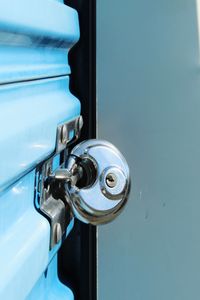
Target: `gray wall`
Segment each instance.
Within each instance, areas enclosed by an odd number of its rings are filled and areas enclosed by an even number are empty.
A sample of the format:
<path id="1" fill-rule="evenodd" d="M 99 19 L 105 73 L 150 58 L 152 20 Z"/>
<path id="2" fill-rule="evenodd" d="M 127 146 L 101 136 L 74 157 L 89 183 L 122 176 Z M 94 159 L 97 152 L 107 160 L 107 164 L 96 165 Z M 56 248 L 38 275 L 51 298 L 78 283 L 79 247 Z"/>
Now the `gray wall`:
<path id="1" fill-rule="evenodd" d="M 99 300 L 192 300 L 200 299 L 200 58 L 197 11 L 197 3 L 193 0 L 130 0 L 126 1 L 112 0 L 97 0 L 98 24 L 97 36 L 99 123 L 99 136 L 109 140 L 121 149 L 130 164 L 133 179 L 130 200 L 123 214 L 114 223 L 99 228 Z"/>

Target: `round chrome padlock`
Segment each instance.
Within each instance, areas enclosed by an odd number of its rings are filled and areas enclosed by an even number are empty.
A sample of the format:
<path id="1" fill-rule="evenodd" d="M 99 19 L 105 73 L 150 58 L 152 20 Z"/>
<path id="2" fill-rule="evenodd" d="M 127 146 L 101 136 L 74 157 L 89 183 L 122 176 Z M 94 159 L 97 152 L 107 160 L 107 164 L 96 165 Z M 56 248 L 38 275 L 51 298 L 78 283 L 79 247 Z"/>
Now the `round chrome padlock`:
<path id="1" fill-rule="evenodd" d="M 108 142 L 103 140 L 94 140 L 85 141 L 77 145 L 72 151 L 68 160 L 68 170 L 72 170 L 75 164 L 80 164 L 82 172 L 81 179 L 75 185 L 71 184 L 68 188 L 70 196 L 70 205 L 75 216 L 82 221 L 86 223 L 90 223 L 94 225 L 98 225 L 112 221 L 117 216 L 118 216 L 126 204 L 130 188 L 130 174 L 128 165 L 125 159 L 118 149 Z"/>

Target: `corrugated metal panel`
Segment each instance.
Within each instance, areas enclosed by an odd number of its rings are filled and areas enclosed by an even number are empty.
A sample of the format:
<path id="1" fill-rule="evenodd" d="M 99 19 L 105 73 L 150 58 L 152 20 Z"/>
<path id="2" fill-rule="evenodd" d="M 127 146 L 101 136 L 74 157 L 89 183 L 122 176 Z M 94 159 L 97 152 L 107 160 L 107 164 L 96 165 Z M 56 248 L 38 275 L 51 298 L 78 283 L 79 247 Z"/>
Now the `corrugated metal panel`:
<path id="1" fill-rule="evenodd" d="M 0 1 L 0 158 L 0 263 L 1 267 L 0 274 L 0 299 L 9 300 L 15 299 L 19 300 L 26 299 L 31 300 L 62 299 L 73 300 L 73 294 L 68 288 L 60 283 L 57 273 L 57 252 L 61 245 L 60 242 L 49 252 L 50 232 L 49 222 L 40 214 L 36 210 L 34 201 L 35 183 L 35 167 L 55 151 L 57 125 L 64 122 L 76 118 L 80 113 L 80 102 L 69 92 L 69 80 L 70 68 L 68 64 L 68 51 L 78 39 L 79 35 L 78 17 L 76 11 L 66 6 L 59 1 L 45 0 L 41 1 L 37 0 L 31 2 L 23 0 L 9 1 Z M 73 226 L 73 219 L 67 229 L 66 237 Z"/>
<path id="2" fill-rule="evenodd" d="M 3 188 L 14 180 L 21 174 L 25 173 L 41 161 L 48 157 L 55 149 L 56 133 L 57 125 L 63 121 L 72 119 L 80 114 L 80 103 L 75 97 L 70 94 L 69 89 L 69 77 L 61 77 L 59 78 L 21 83 L 9 85 L 4 85 L 0 87 L 0 110 L 1 114 L 0 123 L 0 155 L 6 159 L 0 161 L 0 187 Z"/>
<path id="3" fill-rule="evenodd" d="M 76 11 L 65 5 L 55 1 L 48 0 L 42 1 L 38 0 L 32 1 L 21 0 L 11 1 L 0 1 L 0 83 L 18 81 L 30 79 L 41 78 L 64 75 L 70 73 L 70 68 L 68 64 L 68 51 L 79 38 L 78 16 Z"/>

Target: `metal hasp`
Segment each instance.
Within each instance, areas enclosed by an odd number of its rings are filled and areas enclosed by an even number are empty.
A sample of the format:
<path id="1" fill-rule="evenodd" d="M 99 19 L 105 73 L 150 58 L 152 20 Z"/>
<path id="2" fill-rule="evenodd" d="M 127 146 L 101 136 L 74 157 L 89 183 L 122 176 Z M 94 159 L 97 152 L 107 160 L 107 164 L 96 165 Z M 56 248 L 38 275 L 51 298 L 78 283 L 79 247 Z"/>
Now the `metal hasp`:
<path id="1" fill-rule="evenodd" d="M 66 148 L 72 140 L 77 139 L 83 124 L 82 118 L 81 117 L 70 122 L 58 126 L 57 137 L 56 154 L 63 152 L 61 163 L 55 168 L 53 168 L 53 162 L 54 156 L 42 164 L 38 173 L 38 203 L 40 211 L 48 218 L 51 226 L 51 234 L 50 249 L 61 240 L 64 235 L 70 219 L 74 216 L 84 223 L 89 223 L 94 225 L 98 225 L 110 222 L 120 214 L 127 201 L 130 189 L 130 174 L 128 165 L 125 159 L 118 149 L 110 143 L 103 140 L 88 140 L 80 143 L 73 148 L 69 155 Z"/>
<path id="2" fill-rule="evenodd" d="M 66 123 L 62 124 L 57 127 L 57 134 L 56 149 L 56 153 L 60 153 L 61 151 L 65 149 L 69 142 L 71 143 L 75 141 L 79 138 L 80 134 L 83 124 L 83 120 L 82 116 L 79 117 Z"/>
<path id="3" fill-rule="evenodd" d="M 82 115 L 70 121 L 62 124 L 57 127 L 57 132 L 55 152 L 51 157 L 40 165 L 37 170 L 36 175 L 36 207 L 46 216 L 50 223 L 51 231 L 50 249 L 60 241 L 65 233 L 71 218 L 71 213 L 68 204 L 65 200 L 59 198 L 60 195 L 56 195 L 57 189 L 50 182 L 51 175 L 53 171 L 53 164 L 55 157 L 59 157 L 60 162 L 59 165 L 59 169 L 64 168 L 66 160 L 67 154 L 67 146 L 77 140 L 80 134 L 81 129 L 83 125 Z"/>

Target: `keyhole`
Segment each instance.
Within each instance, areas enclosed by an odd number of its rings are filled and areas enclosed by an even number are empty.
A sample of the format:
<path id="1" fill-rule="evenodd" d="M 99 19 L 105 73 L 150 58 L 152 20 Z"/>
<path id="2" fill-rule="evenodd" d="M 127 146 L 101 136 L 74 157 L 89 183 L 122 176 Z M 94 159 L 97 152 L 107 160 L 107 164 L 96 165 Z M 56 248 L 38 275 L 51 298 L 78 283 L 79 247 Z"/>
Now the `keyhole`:
<path id="1" fill-rule="evenodd" d="M 106 183 L 108 187 L 113 188 L 116 186 L 117 182 L 117 178 L 115 174 L 111 173 L 109 173 L 108 175 L 107 173 L 106 179 Z"/>

